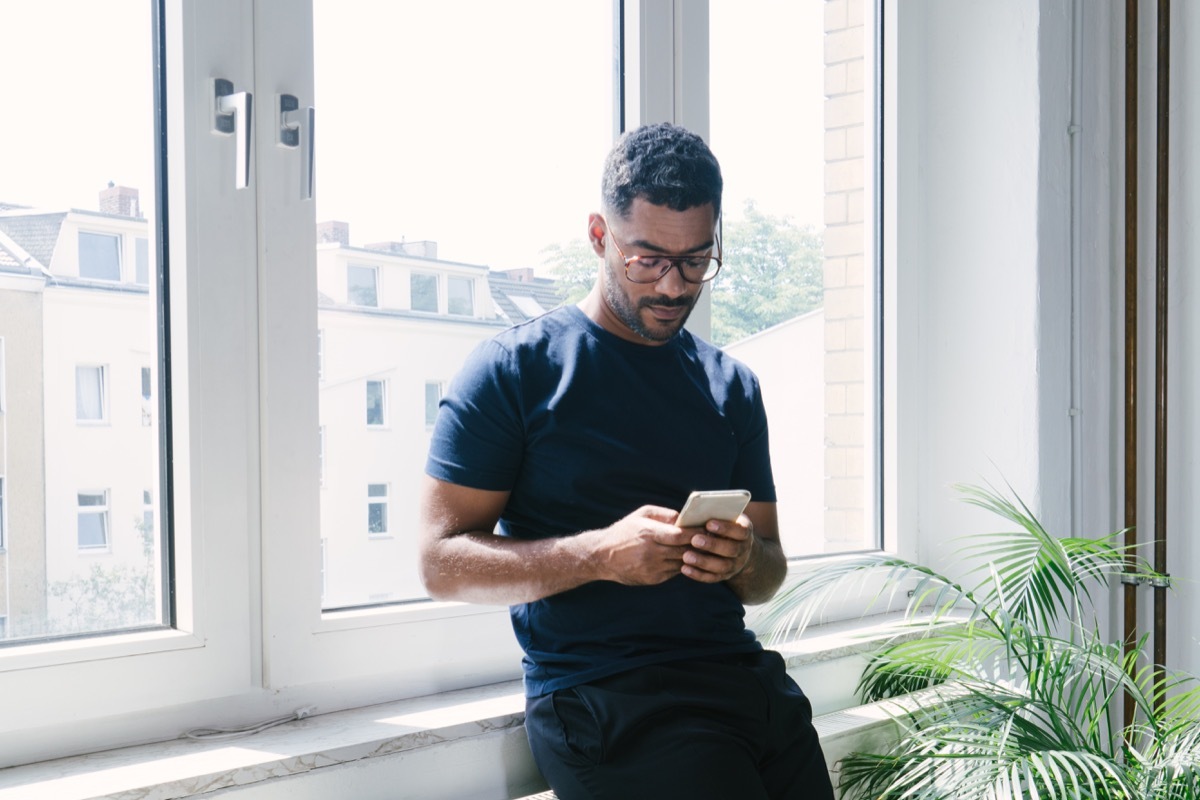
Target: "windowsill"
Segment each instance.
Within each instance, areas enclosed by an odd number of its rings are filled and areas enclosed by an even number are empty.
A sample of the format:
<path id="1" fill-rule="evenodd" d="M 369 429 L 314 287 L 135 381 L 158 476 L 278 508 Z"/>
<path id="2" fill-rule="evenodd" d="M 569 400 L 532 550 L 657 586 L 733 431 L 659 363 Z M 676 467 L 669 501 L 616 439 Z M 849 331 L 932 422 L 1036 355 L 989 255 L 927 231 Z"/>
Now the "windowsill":
<path id="1" fill-rule="evenodd" d="M 321 770 L 354 764 L 357 780 L 373 762 L 383 770 L 414 770 L 439 747 L 473 746 L 469 753 L 485 752 L 487 757 L 471 757 L 469 763 L 477 768 L 476 781 L 483 780 L 498 794 L 517 796 L 539 791 L 540 781 L 524 746 L 524 701 L 520 681 L 503 683 L 307 717 L 243 738 L 215 742 L 179 739 L 0 770 L 0 800 L 79 800 L 95 798 L 184 798 L 228 788 L 305 775 L 316 778 Z M 857 679 L 858 670 L 849 669 L 843 658 L 862 658 L 882 640 L 896 637 L 895 617 L 879 618 L 876 625 L 859 620 L 814 628 L 802 639 L 779 647 L 790 669 L 818 707 L 828 688 L 819 671 L 827 664 Z M 879 710 L 846 708 L 850 701 L 815 717 L 830 762 L 848 750 L 848 742 L 868 727 L 874 736 L 891 722 Z M 289 796 L 299 797 L 295 784 L 289 780 Z M 508 753 L 503 763 L 493 754 Z"/>

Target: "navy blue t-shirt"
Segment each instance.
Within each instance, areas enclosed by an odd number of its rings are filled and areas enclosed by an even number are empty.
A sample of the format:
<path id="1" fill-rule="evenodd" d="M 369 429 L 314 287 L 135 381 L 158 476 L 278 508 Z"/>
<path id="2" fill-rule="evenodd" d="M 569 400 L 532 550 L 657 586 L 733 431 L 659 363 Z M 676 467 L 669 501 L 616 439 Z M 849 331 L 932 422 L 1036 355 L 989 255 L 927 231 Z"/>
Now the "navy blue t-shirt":
<path id="1" fill-rule="evenodd" d="M 679 509 L 692 490 L 748 489 L 755 501 L 776 501 L 769 458 L 767 424 L 756 376 L 744 365 L 685 330 L 661 347 L 630 343 L 606 331 L 572 305 L 507 330 L 476 348 L 452 383 L 439 409 L 426 470 L 434 478 L 473 488 L 511 492 L 497 529 L 501 535 L 525 539 L 566 536 L 607 526 L 646 503 Z M 759 650 L 754 634 L 744 627 L 744 606 L 726 584 L 703 584 L 681 575 L 655 586 L 633 587 L 600 580 L 538 601 L 511 606 L 513 628 L 524 650 L 525 690 L 530 698 L 654 662 Z"/>

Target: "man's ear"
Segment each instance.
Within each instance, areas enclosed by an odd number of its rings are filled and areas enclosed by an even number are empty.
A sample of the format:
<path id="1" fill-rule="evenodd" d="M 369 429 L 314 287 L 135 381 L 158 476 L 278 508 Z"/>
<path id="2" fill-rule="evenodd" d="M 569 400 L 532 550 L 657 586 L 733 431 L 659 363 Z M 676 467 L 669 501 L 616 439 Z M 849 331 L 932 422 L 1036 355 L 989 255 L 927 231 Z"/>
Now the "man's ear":
<path id="1" fill-rule="evenodd" d="M 605 240 L 607 232 L 607 226 L 603 217 L 598 213 L 591 213 L 588 219 L 588 237 L 596 254 L 603 258 L 606 252 L 605 245 Z"/>

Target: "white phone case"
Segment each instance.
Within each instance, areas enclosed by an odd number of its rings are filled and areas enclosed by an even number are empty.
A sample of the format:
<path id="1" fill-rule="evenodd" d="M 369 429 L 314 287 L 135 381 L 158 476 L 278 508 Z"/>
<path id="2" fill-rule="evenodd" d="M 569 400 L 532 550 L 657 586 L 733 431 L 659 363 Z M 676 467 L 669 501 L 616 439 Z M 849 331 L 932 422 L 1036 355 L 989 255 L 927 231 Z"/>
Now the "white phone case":
<path id="1" fill-rule="evenodd" d="M 712 491 L 692 492 L 681 511 L 675 524 L 680 527 L 698 527 L 713 519 L 728 521 L 736 520 L 745 508 L 751 497 L 747 490 L 724 490 L 722 491 Z"/>

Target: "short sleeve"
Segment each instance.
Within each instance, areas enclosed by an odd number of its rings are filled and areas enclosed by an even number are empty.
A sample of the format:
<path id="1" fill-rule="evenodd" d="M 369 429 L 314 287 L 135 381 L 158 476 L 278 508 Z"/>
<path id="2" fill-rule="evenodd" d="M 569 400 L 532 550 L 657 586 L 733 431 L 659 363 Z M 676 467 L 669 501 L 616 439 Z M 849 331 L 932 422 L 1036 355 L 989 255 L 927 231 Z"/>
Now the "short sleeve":
<path id="1" fill-rule="evenodd" d="M 441 402 L 432 435 L 426 473 L 437 479 L 477 489 L 504 491 L 512 489 L 520 468 L 523 453 L 524 429 L 520 400 L 520 375 L 512 353 L 493 339 L 478 346 L 469 356 Z"/>
<path id="2" fill-rule="evenodd" d="M 771 463 L 767 417 L 757 378 L 752 376 L 746 381 L 747 405 L 744 426 L 739 426 L 739 448 L 731 486 L 750 489 L 754 501 L 775 502 L 777 498 Z"/>

